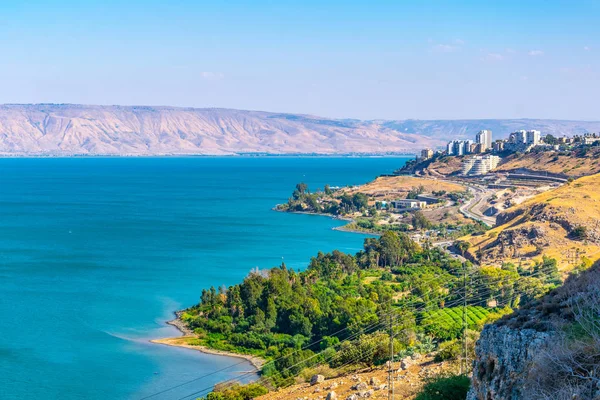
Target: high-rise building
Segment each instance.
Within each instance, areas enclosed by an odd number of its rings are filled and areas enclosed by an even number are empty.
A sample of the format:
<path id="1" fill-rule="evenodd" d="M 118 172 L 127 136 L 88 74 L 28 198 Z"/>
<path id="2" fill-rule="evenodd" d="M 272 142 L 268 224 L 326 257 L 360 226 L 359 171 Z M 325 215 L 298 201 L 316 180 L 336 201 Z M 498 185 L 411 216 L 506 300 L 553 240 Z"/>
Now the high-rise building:
<path id="1" fill-rule="evenodd" d="M 452 141 L 448 142 L 446 151 L 447 155 L 452 155 L 453 153 L 454 143 L 455 142 Z"/>
<path id="2" fill-rule="evenodd" d="M 455 141 L 454 143 L 453 150 L 453 154 L 459 156 L 461 156 L 465 154 L 465 146 L 466 142 L 464 141 Z"/>
<path id="3" fill-rule="evenodd" d="M 428 149 L 423 149 L 421 152 L 421 159 L 426 160 L 432 158 L 434 153 L 432 149 L 426 148 Z"/>
<path id="4" fill-rule="evenodd" d="M 474 144 L 473 140 L 467 139 L 469 140 L 464 141 L 464 150 L 465 154 L 469 154 L 472 153 L 471 148 L 472 150 L 472 145 Z"/>
<path id="5" fill-rule="evenodd" d="M 509 142 L 515 144 L 525 144 L 526 142 L 526 131 L 524 130 L 520 130 L 514 132 L 510 134 L 509 138 Z"/>
<path id="6" fill-rule="evenodd" d="M 490 130 L 480 130 L 476 135 L 476 143 L 481 144 L 484 151 L 491 148 L 492 146 L 492 131 Z"/>
<path id="7" fill-rule="evenodd" d="M 537 130 L 527 130 L 525 134 L 525 142 L 527 145 L 531 145 L 535 146 L 539 144 L 541 140 L 541 132 Z"/>
<path id="8" fill-rule="evenodd" d="M 493 150 L 496 152 L 500 152 L 504 151 L 505 146 L 505 142 L 503 141 L 497 141 L 493 143 Z"/>

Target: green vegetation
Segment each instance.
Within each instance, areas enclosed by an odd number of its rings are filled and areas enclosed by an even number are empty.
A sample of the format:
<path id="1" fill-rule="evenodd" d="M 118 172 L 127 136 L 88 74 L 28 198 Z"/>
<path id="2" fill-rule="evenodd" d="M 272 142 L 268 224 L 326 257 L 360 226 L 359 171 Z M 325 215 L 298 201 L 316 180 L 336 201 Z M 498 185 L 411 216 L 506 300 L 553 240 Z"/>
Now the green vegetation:
<path id="1" fill-rule="evenodd" d="M 427 235 L 434 239 L 446 240 L 483 233 L 490 228 L 486 225 L 477 221 L 472 221 L 468 223 L 449 223 L 443 220 L 436 224 L 429 220 L 423 211 L 419 210 L 400 214 L 389 209 L 389 203 L 375 197 L 371 197 L 359 192 L 350 194 L 342 190 L 333 190 L 328 186 L 322 191 L 311 192 L 305 183 L 298 183 L 287 203 L 278 205 L 277 209 L 281 211 L 317 213 L 345 217 L 350 217 L 354 220 L 350 222 L 343 228 L 348 230 L 379 234 L 387 231 L 402 232 L 418 232 L 429 231 Z M 472 197 L 471 193 L 467 191 L 448 192 L 443 190 L 433 192 L 433 195 L 443 200 L 436 207 L 440 207 L 447 201 L 453 202 L 456 206 Z M 426 190 L 420 185 L 412 188 L 408 193 L 406 198 L 415 198 Z M 444 219 L 448 218 L 451 214 L 445 212 Z"/>
<path id="2" fill-rule="evenodd" d="M 416 400 L 465 400 L 470 386 L 470 378 L 465 375 L 451 375 L 449 376 L 440 376 L 428 380 L 421 392 L 417 395 Z"/>
<path id="3" fill-rule="evenodd" d="M 237 384 L 227 385 L 223 385 L 223 388 L 216 384 L 214 391 L 206 396 L 206 400 L 250 400 L 269 392 L 265 387 L 255 383 L 244 385 Z"/>
<path id="4" fill-rule="evenodd" d="M 422 313 L 422 323 L 426 326 L 425 332 L 437 338 L 444 340 L 450 340 L 458 338 L 461 334 L 463 329 L 463 307 L 451 307 Z M 487 318 L 489 311 L 485 308 L 478 306 L 468 306 L 466 309 L 466 315 L 467 325 L 469 329 L 481 329 Z"/>
<path id="5" fill-rule="evenodd" d="M 546 259 L 537 270 L 518 271 L 514 266 L 477 268 L 469 264 L 465 265 L 438 249 L 428 245 L 421 247 L 403 233 L 387 231 L 378 238 L 366 238 L 362 250 L 353 255 L 335 251 L 314 256 L 305 271 L 297 272 L 283 265 L 264 271 L 254 270 L 242 283 L 225 288 L 203 290 L 199 304 L 186 310 L 181 317 L 197 335 L 194 344 L 245 354 L 257 355 L 268 361 L 261 371 L 266 385 L 274 387 L 290 385 L 304 371 L 323 366 L 332 370 L 350 365 L 377 366 L 387 360 L 389 339 L 387 328 L 390 318 L 394 323 L 394 346 L 399 356 L 417 352 L 430 353 L 438 347 L 444 360 L 457 357 L 457 340 L 463 337 L 463 300 L 467 298 L 466 318 L 469 332 L 480 330 L 485 323 L 499 318 L 521 302 L 536 298 L 555 286 L 551 259 Z M 222 393 L 220 399 L 239 399 Z M 464 285 L 467 275 L 469 280 L 465 293 Z"/>

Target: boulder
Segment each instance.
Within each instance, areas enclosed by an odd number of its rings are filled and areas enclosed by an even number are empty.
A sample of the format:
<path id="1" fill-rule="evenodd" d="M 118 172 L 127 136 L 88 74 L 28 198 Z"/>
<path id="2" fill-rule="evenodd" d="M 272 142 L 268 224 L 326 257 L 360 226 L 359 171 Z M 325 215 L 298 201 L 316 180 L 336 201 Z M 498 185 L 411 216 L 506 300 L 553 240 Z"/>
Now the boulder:
<path id="1" fill-rule="evenodd" d="M 372 386 L 379 386 L 381 383 L 379 379 L 375 377 L 371 377 L 369 384 Z"/>
<path id="2" fill-rule="evenodd" d="M 362 390 L 366 390 L 368 387 L 367 383 L 363 382 L 361 382 L 357 384 L 352 386 L 351 389 L 354 390 L 360 391 Z"/>
<path id="3" fill-rule="evenodd" d="M 337 396 L 336 392 L 332 391 L 331 391 L 327 394 L 326 399 L 327 400 L 337 400 L 338 397 Z"/>
<path id="4" fill-rule="evenodd" d="M 323 375 L 313 375 L 311 378 L 310 383 L 311 385 L 315 385 L 319 383 L 324 382 L 325 378 Z"/>

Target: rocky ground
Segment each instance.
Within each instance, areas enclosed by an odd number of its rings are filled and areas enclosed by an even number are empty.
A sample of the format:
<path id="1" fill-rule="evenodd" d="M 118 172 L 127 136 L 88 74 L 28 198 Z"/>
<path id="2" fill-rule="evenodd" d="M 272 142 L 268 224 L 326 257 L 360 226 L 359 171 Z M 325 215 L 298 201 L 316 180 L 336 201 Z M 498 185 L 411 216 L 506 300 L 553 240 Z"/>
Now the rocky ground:
<path id="1" fill-rule="evenodd" d="M 257 399 L 262 400 L 288 399 L 293 400 L 357 400 L 365 398 L 376 399 L 388 399 L 388 376 L 387 367 L 377 369 L 363 370 L 353 374 L 327 379 L 321 375 L 316 375 L 312 377 L 310 382 L 298 384 L 291 387 L 272 392 Z M 416 357 L 417 359 L 408 358 L 393 364 L 394 378 L 394 399 L 413 399 L 420 390 L 426 378 L 456 370 L 456 365 L 446 362 L 435 363 L 432 357 Z"/>

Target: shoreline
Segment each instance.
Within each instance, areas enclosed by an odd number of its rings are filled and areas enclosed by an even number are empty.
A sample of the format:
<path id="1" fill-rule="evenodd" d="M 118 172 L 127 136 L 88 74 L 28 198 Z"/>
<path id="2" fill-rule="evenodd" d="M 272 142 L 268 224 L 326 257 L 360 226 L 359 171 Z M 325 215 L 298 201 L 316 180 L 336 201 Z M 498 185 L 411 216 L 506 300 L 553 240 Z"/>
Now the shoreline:
<path id="1" fill-rule="evenodd" d="M 344 232 L 355 233 L 365 235 L 377 236 L 377 237 L 381 236 L 381 233 L 363 231 L 358 229 L 346 228 L 349 224 L 355 222 L 354 218 L 346 217 L 341 217 L 329 214 L 323 213 L 319 213 L 307 211 L 289 211 L 277 209 L 277 207 L 273 207 L 272 210 L 279 212 L 293 214 L 300 214 L 318 216 L 329 217 L 330 219 L 337 220 L 346 221 L 347 224 L 337 227 L 333 227 L 332 230 Z"/>
<path id="2" fill-rule="evenodd" d="M 193 345 L 188 344 L 189 339 L 196 339 L 197 337 L 181 320 L 179 317 L 183 311 L 175 311 L 176 318 L 165 322 L 167 324 L 175 327 L 182 335 L 177 337 L 154 339 L 150 340 L 151 343 L 156 344 L 183 348 L 196 351 L 199 351 L 206 354 L 215 355 L 234 358 L 243 359 L 249 362 L 255 370 L 256 374 L 258 375 L 266 361 L 260 357 L 213 349 L 205 346 Z"/>
<path id="3" fill-rule="evenodd" d="M 334 230 L 344 232 L 354 233 L 379 237 L 381 236 L 381 233 L 373 232 L 369 232 L 356 229 L 349 228 L 345 228 L 349 225 L 347 223 L 347 225 L 331 228 Z"/>

